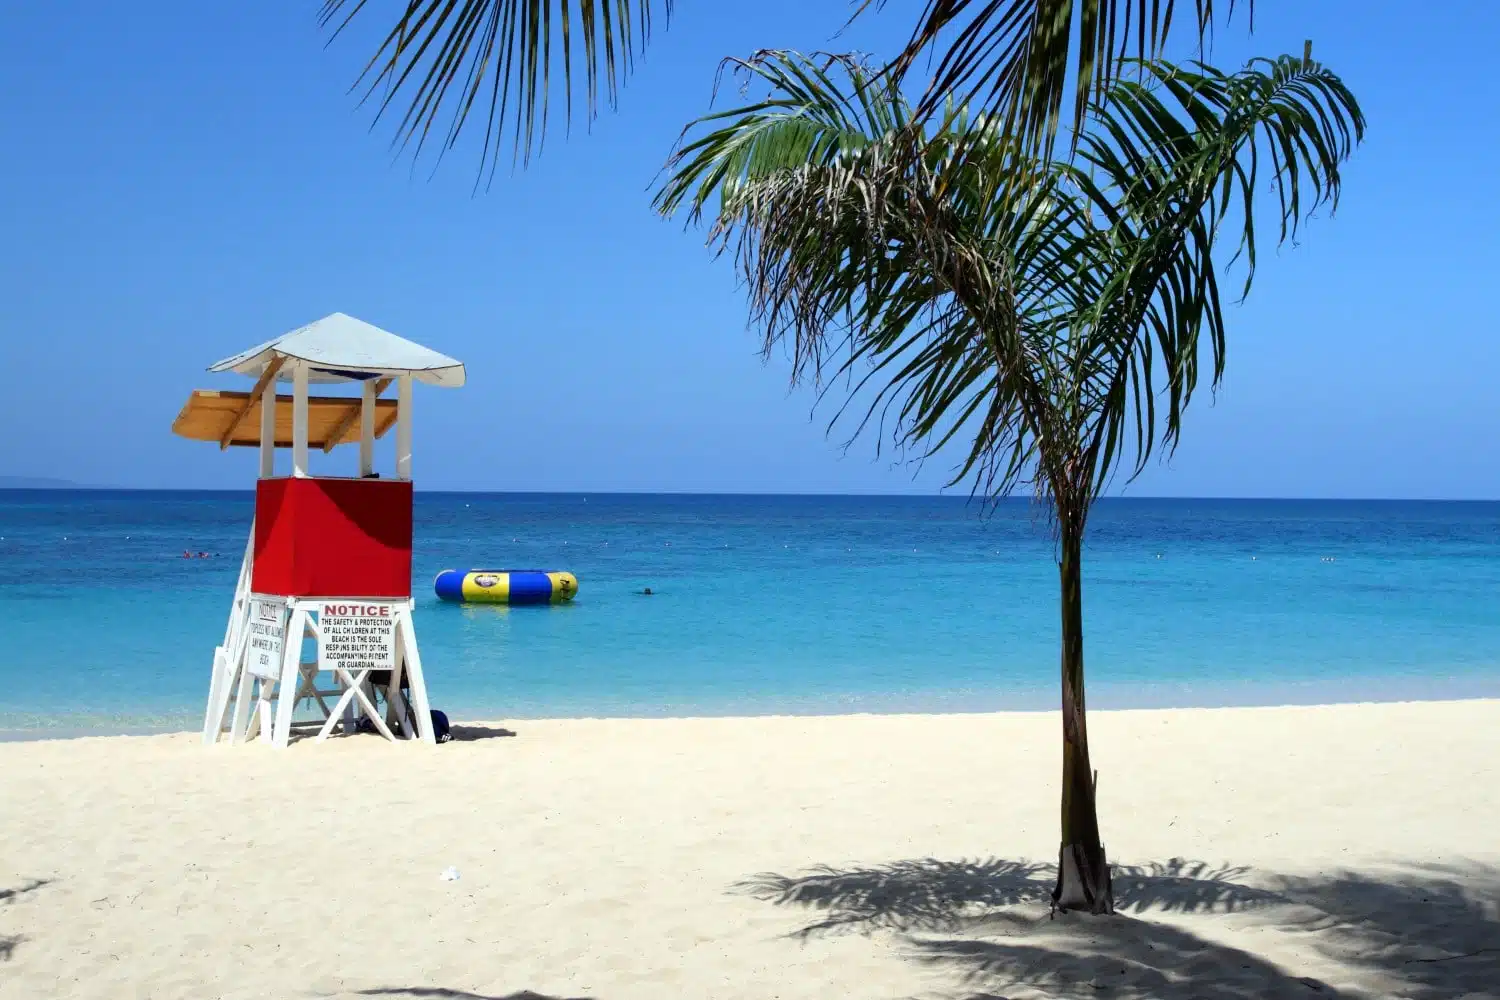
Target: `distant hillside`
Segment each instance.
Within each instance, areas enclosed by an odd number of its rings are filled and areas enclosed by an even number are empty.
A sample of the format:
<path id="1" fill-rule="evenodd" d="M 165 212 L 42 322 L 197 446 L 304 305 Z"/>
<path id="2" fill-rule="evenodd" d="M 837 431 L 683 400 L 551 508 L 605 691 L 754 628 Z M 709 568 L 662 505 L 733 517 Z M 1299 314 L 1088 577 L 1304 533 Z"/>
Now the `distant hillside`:
<path id="1" fill-rule="evenodd" d="M 93 488 L 86 485 L 67 480 L 42 477 L 10 476 L 0 475 L 0 489 L 82 489 Z"/>

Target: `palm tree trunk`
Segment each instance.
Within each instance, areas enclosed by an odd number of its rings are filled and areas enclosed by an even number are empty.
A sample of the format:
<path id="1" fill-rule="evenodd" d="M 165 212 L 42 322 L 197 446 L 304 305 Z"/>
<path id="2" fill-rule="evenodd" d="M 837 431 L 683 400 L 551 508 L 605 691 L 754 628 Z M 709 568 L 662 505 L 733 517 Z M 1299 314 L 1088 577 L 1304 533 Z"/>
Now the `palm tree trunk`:
<path id="1" fill-rule="evenodd" d="M 1061 663 L 1063 733 L 1064 737 L 1061 815 L 1061 844 L 1057 882 L 1052 895 L 1055 908 L 1085 910 L 1097 914 L 1114 912 L 1110 871 L 1100 839 L 1095 797 L 1095 779 L 1090 765 L 1085 710 L 1081 579 L 1083 517 L 1063 514 L 1061 518 L 1061 555 L 1060 564 L 1062 644 Z"/>

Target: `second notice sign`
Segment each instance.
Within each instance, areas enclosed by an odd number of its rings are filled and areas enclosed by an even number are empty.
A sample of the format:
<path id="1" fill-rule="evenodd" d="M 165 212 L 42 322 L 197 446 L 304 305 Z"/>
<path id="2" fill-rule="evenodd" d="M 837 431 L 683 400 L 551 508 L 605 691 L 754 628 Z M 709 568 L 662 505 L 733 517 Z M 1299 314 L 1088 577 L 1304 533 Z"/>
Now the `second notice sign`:
<path id="1" fill-rule="evenodd" d="M 393 669 L 395 664 L 394 635 L 398 605 L 378 602 L 328 601 L 321 605 L 318 623 L 318 653 L 320 669 L 356 671 Z"/>

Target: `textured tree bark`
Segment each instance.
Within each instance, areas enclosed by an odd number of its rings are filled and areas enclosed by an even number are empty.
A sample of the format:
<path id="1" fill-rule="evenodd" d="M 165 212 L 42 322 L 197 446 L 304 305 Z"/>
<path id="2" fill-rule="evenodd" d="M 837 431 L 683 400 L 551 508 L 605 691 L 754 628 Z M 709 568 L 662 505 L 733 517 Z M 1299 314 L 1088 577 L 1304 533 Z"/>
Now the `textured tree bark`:
<path id="1" fill-rule="evenodd" d="M 1060 564 L 1062 644 L 1061 656 L 1062 708 L 1064 744 L 1061 813 L 1061 843 L 1057 881 L 1052 894 L 1054 906 L 1061 910 L 1084 910 L 1096 914 L 1113 913 L 1114 905 L 1110 871 L 1099 834 L 1095 795 L 1095 780 L 1089 757 L 1085 706 L 1081 583 L 1082 518 L 1063 516 L 1061 520 L 1061 555 Z"/>

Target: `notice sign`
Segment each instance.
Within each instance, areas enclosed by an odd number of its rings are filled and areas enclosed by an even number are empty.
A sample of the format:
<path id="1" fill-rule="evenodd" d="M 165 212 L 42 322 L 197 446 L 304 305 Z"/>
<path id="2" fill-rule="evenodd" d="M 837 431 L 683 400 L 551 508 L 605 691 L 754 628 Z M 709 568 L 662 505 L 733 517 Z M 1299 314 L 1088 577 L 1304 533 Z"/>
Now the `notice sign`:
<path id="1" fill-rule="evenodd" d="M 251 675 L 266 680 L 275 680 L 280 677 L 286 621 L 286 609 L 284 604 L 276 601 L 254 600 L 252 604 L 248 645 L 248 670 Z"/>
<path id="2" fill-rule="evenodd" d="M 389 670 L 394 668 L 394 636 L 397 606 L 383 603 L 347 601 L 328 601 L 321 604 L 318 625 L 318 651 L 320 670 L 344 669 L 353 672 L 368 670 Z"/>

